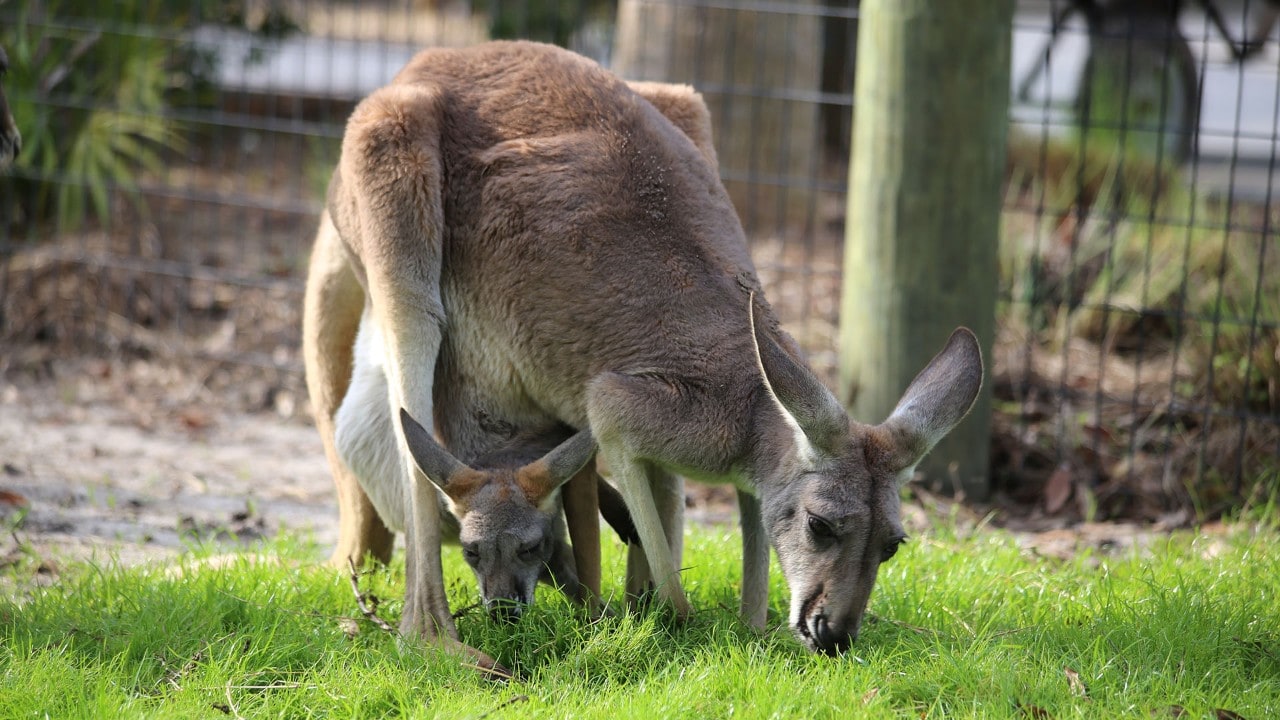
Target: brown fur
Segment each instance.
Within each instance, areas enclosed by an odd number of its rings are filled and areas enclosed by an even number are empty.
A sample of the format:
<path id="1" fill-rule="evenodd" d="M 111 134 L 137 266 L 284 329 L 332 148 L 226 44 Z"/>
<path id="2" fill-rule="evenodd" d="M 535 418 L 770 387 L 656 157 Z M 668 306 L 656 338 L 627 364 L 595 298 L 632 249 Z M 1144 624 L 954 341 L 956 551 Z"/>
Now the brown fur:
<path id="1" fill-rule="evenodd" d="M 353 113 L 329 196 L 334 238 L 322 227 L 316 250 L 337 260 L 308 282 L 323 289 L 352 276 L 366 291 L 366 320 L 384 339 L 389 402 L 433 423 L 445 446 L 459 455 L 480 456 L 503 444 L 513 433 L 563 425 L 591 430 L 634 519 L 645 552 L 628 571 L 631 590 L 646 578 L 683 615 L 691 611 L 679 581 L 683 500 L 676 474 L 738 486 L 743 528 L 743 615 L 755 627 L 765 623 L 769 543 L 776 547 L 792 592 L 792 625 L 810 648 L 838 652 L 854 638 L 879 564 L 902 539 L 896 488 L 917 461 L 968 410 L 982 380 L 981 358 L 971 332 L 961 331 L 907 392 L 896 414 L 875 430 L 850 421 L 833 396 L 812 376 L 764 300 L 740 224 L 717 175 L 706 107 L 688 88 L 625 83 L 584 58 L 545 45 L 494 42 L 470 49 L 425 51 Z M 403 626 L 428 636 L 454 634 L 446 605 L 424 602 L 438 581 L 438 532 L 417 509 L 407 529 L 410 559 L 427 571 L 410 571 L 407 607 L 421 607 Z M 379 536 L 362 537 L 360 488 L 335 467 L 342 513 L 340 553 L 375 549 Z M 309 369 L 315 353 L 346 354 L 354 331 L 327 338 L 317 323 L 306 328 Z M 880 432 L 896 440 L 884 466 L 870 467 L 863 448 Z M 313 322 L 326 312 L 323 293 L 310 291 Z M 321 415 L 339 411 L 332 398 L 313 391 Z"/>

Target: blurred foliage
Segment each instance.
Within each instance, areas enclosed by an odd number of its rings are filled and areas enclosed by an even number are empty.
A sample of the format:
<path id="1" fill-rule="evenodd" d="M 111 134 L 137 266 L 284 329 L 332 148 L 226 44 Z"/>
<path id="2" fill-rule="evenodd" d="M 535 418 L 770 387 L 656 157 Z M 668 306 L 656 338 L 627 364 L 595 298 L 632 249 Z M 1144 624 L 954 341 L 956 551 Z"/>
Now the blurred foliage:
<path id="1" fill-rule="evenodd" d="M 1054 452 L 1097 474 L 1115 503 L 1136 503 L 1178 492 L 1200 517 L 1211 516 L 1241 499 L 1274 495 L 1280 429 L 1270 419 L 1280 416 L 1280 253 L 1274 252 L 1274 228 L 1280 225 L 1280 212 L 1272 207 L 1196 194 L 1166 155 L 1159 167 L 1143 154 L 1116 154 L 1116 149 L 1092 145 L 1082 154 L 1078 138 L 1046 139 L 1012 134 L 1008 206 L 1034 209 L 1034 213 L 1008 213 L 999 251 L 1001 295 L 1012 300 L 1000 309 L 999 323 L 1008 337 L 1021 339 L 1038 354 L 1023 360 L 1053 387 L 1092 393 L 1093 413 L 1062 425 L 1083 429 L 1074 443 L 1066 441 Z M 1130 511 L 1110 509 L 1103 517 L 1128 516 Z"/>
<path id="2" fill-rule="evenodd" d="M 5 89 L 25 144 L 8 180 L 28 223 L 55 221 L 62 227 L 76 227 L 91 218 L 107 218 L 113 191 L 135 191 L 139 174 L 159 169 L 164 153 L 184 149 L 183 125 L 171 116 L 174 108 L 209 104 L 214 97 L 212 81 L 218 58 L 188 42 L 187 33 L 201 23 L 244 28 L 264 36 L 281 37 L 297 28 L 283 11 L 246 0 L 192 0 L 180 3 L 151 0 L 130 3 L 75 0 L 26 1 L 0 5 L 0 41 L 8 50 L 11 66 Z"/>
<path id="3" fill-rule="evenodd" d="M 611 0 L 491 0 L 490 13 L 490 34 L 492 38 L 507 39 L 521 38 L 551 43 L 564 47 L 569 47 L 574 34 L 581 29 L 588 18 L 612 12 L 615 3 Z"/>
<path id="4" fill-rule="evenodd" d="M 1115 18 L 1090 35 L 1090 54 L 1081 74 L 1076 110 L 1081 144 L 1117 155 L 1137 156 L 1149 160 L 1171 160 L 1181 163 L 1189 158 L 1194 148 L 1199 115 L 1200 94 L 1196 60 L 1186 40 L 1162 13 L 1152 16 Z"/>

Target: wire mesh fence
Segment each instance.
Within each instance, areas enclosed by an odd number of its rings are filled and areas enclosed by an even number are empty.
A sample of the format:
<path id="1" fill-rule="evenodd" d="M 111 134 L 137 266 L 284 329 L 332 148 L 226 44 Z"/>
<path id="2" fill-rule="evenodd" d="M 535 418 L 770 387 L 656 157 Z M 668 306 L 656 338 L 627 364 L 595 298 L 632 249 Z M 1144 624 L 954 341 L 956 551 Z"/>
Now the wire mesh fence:
<path id="1" fill-rule="evenodd" d="M 213 400 L 257 408 L 302 397 L 299 346 L 301 295 L 309 247 L 348 112 L 363 95 L 383 84 L 421 47 L 469 45 L 493 37 L 525 37 L 563 44 L 633 78 L 690 83 L 702 92 L 712 113 L 722 179 L 736 203 L 771 300 L 826 382 L 834 379 L 858 9 L 856 2 L 760 0 L 499 0 L 488 2 L 152 2 L 132 4 L 58 1 L 0 3 L 0 37 L 13 66 L 4 87 L 24 136 L 23 152 L 0 184 L 0 336 L 3 372 L 41 375 L 79 358 L 106 358 L 130 368 L 176 366 L 136 382 L 169 382 Z M 994 489 L 1052 514 L 1155 519 L 1189 511 L 1212 513 L 1280 483 L 1280 254 L 1273 246 L 1273 183 L 1280 110 L 1280 55 L 1271 3 L 1152 0 L 1019 2 L 1013 29 L 1012 105 L 995 353 Z"/>

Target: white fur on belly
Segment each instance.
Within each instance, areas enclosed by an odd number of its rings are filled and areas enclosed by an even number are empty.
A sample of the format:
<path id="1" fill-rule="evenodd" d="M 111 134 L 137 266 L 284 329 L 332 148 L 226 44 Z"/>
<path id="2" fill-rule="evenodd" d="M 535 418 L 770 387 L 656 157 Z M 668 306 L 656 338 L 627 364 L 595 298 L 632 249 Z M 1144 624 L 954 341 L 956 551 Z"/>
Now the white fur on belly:
<path id="1" fill-rule="evenodd" d="M 384 348 L 380 331 L 367 312 L 362 318 L 355 344 L 352 383 L 335 417 L 335 445 L 339 455 L 356 476 L 382 520 L 393 532 L 404 532 L 408 491 L 406 485 L 409 475 L 398 452 L 396 431 L 391 418 L 387 381 L 383 366 Z"/>

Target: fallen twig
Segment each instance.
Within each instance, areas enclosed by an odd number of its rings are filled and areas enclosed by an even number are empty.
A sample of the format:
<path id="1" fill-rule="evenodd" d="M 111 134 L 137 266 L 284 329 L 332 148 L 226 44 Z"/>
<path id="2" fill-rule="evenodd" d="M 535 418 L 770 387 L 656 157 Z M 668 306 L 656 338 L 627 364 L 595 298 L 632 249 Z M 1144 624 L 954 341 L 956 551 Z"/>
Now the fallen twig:
<path id="1" fill-rule="evenodd" d="M 482 720 L 492 714 L 510 705 L 520 702 L 527 702 L 530 698 L 526 695 L 518 695 L 504 701 L 495 707 L 477 716 L 474 720 Z"/>
<path id="2" fill-rule="evenodd" d="M 227 709 L 232 716 L 238 720 L 244 720 L 243 716 L 240 715 L 234 703 L 231 692 L 232 684 L 230 680 L 229 680 L 225 688 L 225 696 L 227 700 Z"/>
<path id="3" fill-rule="evenodd" d="M 460 666 L 478 671 L 482 676 L 485 679 L 501 683 L 506 683 L 515 679 L 515 674 L 500 665 L 495 665 L 491 667 L 486 667 L 475 663 L 465 662 L 461 662 Z"/>
<path id="4" fill-rule="evenodd" d="M 392 626 L 376 614 L 376 607 L 370 607 L 366 602 L 368 595 L 360 591 L 359 584 L 359 574 L 352 560 L 348 557 L 348 563 L 350 570 L 350 581 L 358 607 L 364 616 L 382 630 L 392 633 L 396 632 Z"/>

